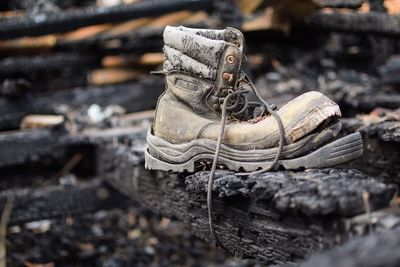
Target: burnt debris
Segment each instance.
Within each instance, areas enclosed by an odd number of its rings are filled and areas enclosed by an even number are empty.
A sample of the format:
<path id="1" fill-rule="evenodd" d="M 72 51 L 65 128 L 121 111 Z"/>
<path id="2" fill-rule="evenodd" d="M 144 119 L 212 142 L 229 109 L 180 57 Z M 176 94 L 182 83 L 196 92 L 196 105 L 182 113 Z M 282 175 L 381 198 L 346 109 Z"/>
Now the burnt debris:
<path id="1" fill-rule="evenodd" d="M 303 262 L 301 266 L 330 266 L 340 260 L 351 266 L 396 266 L 398 259 L 394 252 L 400 246 L 393 238 L 398 234 L 399 216 L 397 198 L 400 181 L 400 78 L 400 3 L 396 0 L 224 1 L 199 0 L 135 1 L 18 0 L 0 2 L 0 206 L 13 199 L 7 234 L 7 263 L 11 266 L 33 266 L 37 264 L 53 264 L 61 266 L 197 265 L 257 266 L 258 262 L 277 265 Z M 218 170 L 214 184 L 215 222 L 217 234 L 222 240 L 222 250 L 210 247 L 206 201 L 207 171 L 180 174 L 147 171 L 143 165 L 146 131 L 151 124 L 157 99 L 165 88 L 163 79 L 148 73 L 159 69 L 163 61 L 162 32 L 166 24 L 208 28 L 224 28 L 228 26 L 241 28 L 248 43 L 246 69 L 265 98 L 278 105 L 306 91 L 315 90 L 323 92 L 339 104 L 343 113 L 342 130 L 345 134 L 360 131 L 365 143 L 363 158 L 335 169 L 286 171 L 269 172 L 255 177 L 240 177 L 226 170 Z M 319 256 L 308 256 L 328 250 Z"/>

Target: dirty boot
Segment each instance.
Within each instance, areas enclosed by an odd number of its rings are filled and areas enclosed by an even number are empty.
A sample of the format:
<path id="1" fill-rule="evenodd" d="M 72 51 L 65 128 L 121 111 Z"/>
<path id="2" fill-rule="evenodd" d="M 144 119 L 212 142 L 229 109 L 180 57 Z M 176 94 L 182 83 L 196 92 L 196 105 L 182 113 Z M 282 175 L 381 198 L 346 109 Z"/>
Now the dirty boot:
<path id="1" fill-rule="evenodd" d="M 240 175 L 251 175 L 279 168 L 291 169 L 308 168 L 321 168 L 343 163 L 361 156 L 363 152 L 363 144 L 360 134 L 356 133 L 334 140 L 342 127 L 338 119 L 341 114 L 338 105 L 319 92 L 308 92 L 292 100 L 277 111 L 264 100 L 260 96 L 250 79 L 241 70 L 243 58 L 244 38 L 240 31 L 230 28 L 223 30 L 207 30 L 167 26 L 164 32 L 164 50 L 165 54 L 164 69 L 166 89 L 158 100 L 154 124 L 147 134 L 148 147 L 145 153 L 145 165 L 147 169 L 181 172 L 185 171 L 192 172 L 202 167 L 207 167 L 212 163 L 208 186 L 207 201 L 210 235 L 216 244 L 220 244 L 213 222 L 212 193 L 213 181 L 217 165 L 236 171 L 241 171 Z M 246 94 L 252 92 L 259 98 L 258 102 L 250 101 Z"/>
<path id="2" fill-rule="evenodd" d="M 166 89 L 158 101 L 154 124 L 147 134 L 148 148 L 145 155 L 147 169 L 181 172 L 185 171 L 192 172 L 203 166 L 207 167 L 212 162 L 234 171 L 253 172 L 257 170 L 313 168 L 327 167 L 347 162 L 361 156 L 363 152 L 363 143 L 359 133 L 354 133 L 338 139 L 336 138 L 342 126 L 338 120 L 341 114 L 338 105 L 319 92 L 312 91 L 299 96 L 276 111 L 262 99 L 257 103 L 248 100 L 247 93 L 252 92 L 259 96 L 258 92 L 248 77 L 241 70 L 243 58 L 244 38 L 240 31 L 230 28 L 223 30 L 208 30 L 166 26 L 163 37 L 165 57 L 164 69 Z"/>

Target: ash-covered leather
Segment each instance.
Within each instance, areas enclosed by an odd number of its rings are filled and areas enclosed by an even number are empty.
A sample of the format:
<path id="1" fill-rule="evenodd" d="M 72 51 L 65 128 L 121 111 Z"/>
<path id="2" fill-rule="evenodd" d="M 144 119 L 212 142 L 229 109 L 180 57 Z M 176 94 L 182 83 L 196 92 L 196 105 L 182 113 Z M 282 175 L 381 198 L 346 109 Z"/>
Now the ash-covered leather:
<path id="1" fill-rule="evenodd" d="M 168 46 L 164 46 L 164 52 L 167 58 L 164 62 L 164 70 L 169 72 L 174 71 L 182 71 L 188 73 L 192 73 L 198 75 L 202 78 L 210 79 L 214 79 L 217 74 L 217 69 L 204 64 L 192 58 L 173 48 Z"/>
<path id="2" fill-rule="evenodd" d="M 223 40 L 213 39 L 222 37 L 223 31 L 213 34 L 208 30 L 189 30 L 183 27 L 177 27 L 167 26 L 164 31 L 163 37 L 164 39 L 164 51 L 166 58 L 164 65 L 164 69 L 167 71 L 179 70 L 199 75 L 203 78 L 211 79 L 215 79 L 217 72 L 221 55 L 228 43 Z"/>
<path id="3" fill-rule="evenodd" d="M 180 27 L 175 27 L 182 31 L 187 33 L 199 35 L 209 39 L 220 40 L 226 40 L 225 38 L 226 30 L 216 30 L 204 29 L 190 28 L 182 26 L 178 26 Z M 170 27 L 172 26 L 168 26 L 166 27 Z"/>
<path id="4" fill-rule="evenodd" d="M 174 97 L 170 99 L 172 105 L 177 105 L 176 101 L 182 103 L 191 111 L 203 117 L 211 119 L 218 119 L 218 114 L 212 111 L 204 99 L 211 92 L 213 87 L 212 83 L 208 81 L 203 79 L 199 79 L 194 76 L 187 74 L 179 73 L 175 72 L 167 75 L 165 81 L 167 86 Z"/>

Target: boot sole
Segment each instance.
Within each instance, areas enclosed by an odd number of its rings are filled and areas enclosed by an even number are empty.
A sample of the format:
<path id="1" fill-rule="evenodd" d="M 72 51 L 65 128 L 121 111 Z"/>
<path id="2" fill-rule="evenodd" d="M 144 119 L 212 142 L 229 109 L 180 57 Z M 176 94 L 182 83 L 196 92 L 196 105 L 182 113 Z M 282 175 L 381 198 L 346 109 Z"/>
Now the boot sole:
<path id="1" fill-rule="evenodd" d="M 214 155 L 214 150 L 216 146 L 216 142 L 211 140 L 195 140 L 187 144 L 179 145 L 171 144 L 160 138 L 154 136 L 148 131 L 148 148 L 145 152 L 145 167 L 150 170 L 159 170 L 177 172 L 195 172 L 197 163 L 203 161 L 212 162 Z M 280 160 L 276 167 L 281 167 L 287 170 L 292 170 L 306 168 L 322 168 L 329 167 L 345 163 L 360 157 L 363 153 L 363 143 L 361 134 L 357 132 L 346 136 L 329 143 L 306 155 L 290 159 Z M 222 146 L 218 164 L 224 165 L 230 170 L 251 172 L 269 165 L 273 158 L 276 152 L 276 148 L 265 150 L 251 150 L 243 151 Z M 168 154 L 163 151 L 157 150 L 158 157 L 168 157 L 169 162 L 158 159 L 149 153 L 149 147 L 156 149 L 158 148 L 151 142 L 155 140 L 161 142 L 168 147 Z M 294 150 L 295 146 L 288 145 L 286 151 Z"/>

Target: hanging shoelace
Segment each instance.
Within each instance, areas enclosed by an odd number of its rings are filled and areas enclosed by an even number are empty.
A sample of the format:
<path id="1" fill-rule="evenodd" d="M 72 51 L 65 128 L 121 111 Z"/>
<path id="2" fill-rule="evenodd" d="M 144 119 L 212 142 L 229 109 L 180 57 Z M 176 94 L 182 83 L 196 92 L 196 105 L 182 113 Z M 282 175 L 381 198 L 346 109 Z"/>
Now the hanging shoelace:
<path id="1" fill-rule="evenodd" d="M 251 80 L 244 72 L 241 72 L 240 78 L 235 82 L 234 90 L 229 93 L 224 100 L 221 109 L 221 115 L 220 132 L 218 138 L 209 178 L 207 190 L 207 203 L 210 234 L 216 245 L 220 245 L 220 242 L 216 234 L 213 219 L 212 194 L 212 188 L 213 184 L 222 142 L 224 135 L 225 128 L 228 115 L 235 117 L 241 114 L 247 110 L 249 103 L 244 94 L 251 92 L 247 89 L 244 89 L 242 83 L 247 84 L 255 94 L 258 99 L 265 107 L 268 113 L 275 117 L 279 130 L 279 147 L 274 159 L 269 165 L 257 171 L 246 173 L 237 173 L 238 176 L 250 176 L 266 172 L 272 170 L 276 165 L 278 163 L 282 153 L 285 140 L 285 135 L 282 120 L 269 103 L 264 100 L 261 96 Z M 241 102 L 243 106 L 239 111 L 235 111 L 238 107 Z"/>

